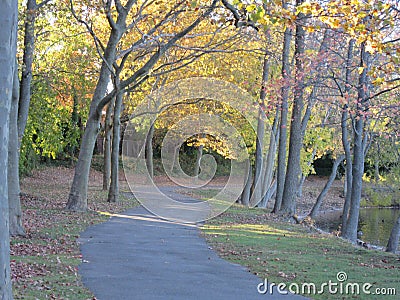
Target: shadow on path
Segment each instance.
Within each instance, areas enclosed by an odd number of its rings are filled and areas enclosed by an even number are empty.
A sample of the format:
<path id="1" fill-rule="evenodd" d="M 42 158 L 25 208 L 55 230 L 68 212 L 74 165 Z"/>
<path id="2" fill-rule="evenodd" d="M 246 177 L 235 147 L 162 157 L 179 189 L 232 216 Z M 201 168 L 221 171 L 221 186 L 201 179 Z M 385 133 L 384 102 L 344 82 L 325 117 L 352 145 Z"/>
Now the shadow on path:
<path id="1" fill-rule="evenodd" d="M 142 300 L 161 299 L 205 299 L 209 300 L 220 299 L 281 299 L 302 298 L 291 295 L 281 296 L 275 290 L 273 295 L 269 294 L 262 295 L 257 292 L 257 285 L 262 281 L 241 266 L 230 263 L 220 258 L 209 248 L 204 239 L 199 236 L 199 231 L 196 225 L 190 224 L 181 224 L 163 220 L 151 214 L 142 207 L 138 207 L 111 218 L 107 222 L 89 227 L 81 236 L 79 240 L 83 257 L 83 263 L 78 267 L 84 283 L 95 295 L 98 300 L 111 300 L 138 299 Z M 172 190 L 167 192 L 173 196 Z"/>

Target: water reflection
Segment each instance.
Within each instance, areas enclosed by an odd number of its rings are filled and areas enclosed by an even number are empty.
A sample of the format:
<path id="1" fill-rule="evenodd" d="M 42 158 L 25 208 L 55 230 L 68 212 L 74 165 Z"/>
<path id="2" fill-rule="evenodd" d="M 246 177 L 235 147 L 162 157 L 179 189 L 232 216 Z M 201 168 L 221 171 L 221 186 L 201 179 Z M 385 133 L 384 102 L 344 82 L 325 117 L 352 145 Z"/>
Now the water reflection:
<path id="1" fill-rule="evenodd" d="M 400 209 L 380 208 L 364 208 L 360 210 L 359 226 L 358 229 L 362 234 L 361 239 L 366 242 L 375 245 L 386 246 L 392 228 L 400 213 Z M 338 229 L 338 227 L 341 223 L 341 217 L 342 211 L 334 211 L 322 213 L 316 218 L 316 225 L 323 230 L 331 232 Z"/>

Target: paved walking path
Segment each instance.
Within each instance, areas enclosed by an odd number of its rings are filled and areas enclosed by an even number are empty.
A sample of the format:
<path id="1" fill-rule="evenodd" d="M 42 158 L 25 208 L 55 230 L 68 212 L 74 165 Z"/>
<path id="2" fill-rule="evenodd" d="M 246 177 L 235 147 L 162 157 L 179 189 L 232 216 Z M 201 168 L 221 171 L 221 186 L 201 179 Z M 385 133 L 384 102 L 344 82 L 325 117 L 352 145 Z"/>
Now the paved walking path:
<path id="1" fill-rule="evenodd" d="M 209 248 L 204 239 L 199 236 L 199 230 L 196 225 L 174 223 L 163 220 L 151 214 L 142 207 L 138 207 L 130 210 L 104 223 L 89 227 L 80 237 L 81 249 L 83 257 L 83 262 L 79 267 L 79 272 L 83 278 L 83 282 L 95 295 L 98 300 L 113 300 L 138 299 L 143 300 L 162 299 L 185 300 L 194 299 L 199 300 L 230 299 L 287 299 L 296 298 L 292 295 L 282 296 L 275 291 L 272 295 L 268 294 L 262 295 L 257 292 L 257 285 L 262 281 L 241 266 L 230 263 L 220 258 Z M 182 201 L 198 201 L 189 197 L 175 194 L 169 189 L 164 192 Z"/>

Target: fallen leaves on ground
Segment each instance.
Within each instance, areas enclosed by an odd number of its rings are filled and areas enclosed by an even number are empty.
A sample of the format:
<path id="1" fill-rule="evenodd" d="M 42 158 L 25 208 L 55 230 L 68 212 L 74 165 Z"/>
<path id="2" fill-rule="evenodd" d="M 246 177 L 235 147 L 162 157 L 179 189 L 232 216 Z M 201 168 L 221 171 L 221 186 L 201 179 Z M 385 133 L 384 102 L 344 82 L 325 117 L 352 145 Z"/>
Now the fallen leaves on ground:
<path id="1" fill-rule="evenodd" d="M 62 167 L 49 167 L 36 171 L 32 175 L 21 180 L 21 202 L 23 210 L 23 225 L 26 233 L 26 237 L 11 237 L 11 265 L 14 294 L 14 299 L 94 299 L 90 291 L 86 290 L 81 283 L 77 270 L 77 265 L 82 261 L 77 240 L 79 233 L 88 226 L 108 219 L 95 211 L 106 211 L 112 213 L 120 212 L 136 204 L 133 200 L 123 196 L 123 202 L 113 203 L 107 203 L 107 192 L 102 191 L 102 173 L 91 171 L 88 195 L 89 212 L 85 213 L 72 212 L 64 210 L 73 176 L 73 169 Z"/>

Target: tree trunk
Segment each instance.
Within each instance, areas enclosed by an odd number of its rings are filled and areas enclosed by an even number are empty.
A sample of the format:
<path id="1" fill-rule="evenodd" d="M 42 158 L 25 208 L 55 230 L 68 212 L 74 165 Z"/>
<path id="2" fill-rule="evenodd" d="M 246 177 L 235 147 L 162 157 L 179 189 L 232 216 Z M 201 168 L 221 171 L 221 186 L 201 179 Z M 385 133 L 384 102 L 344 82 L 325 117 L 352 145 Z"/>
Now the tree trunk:
<path id="1" fill-rule="evenodd" d="M 38 7 L 37 6 L 36 0 L 27 0 L 27 5 L 25 25 L 24 32 L 24 44 L 23 61 L 21 78 L 20 87 L 20 93 L 18 115 L 18 131 L 19 143 L 21 143 L 24 133 L 27 121 L 30 103 L 31 95 L 32 67 L 34 55 L 35 37 L 35 23 L 37 11 Z"/>
<path id="2" fill-rule="evenodd" d="M 350 206 L 351 199 L 352 179 L 352 160 L 350 144 L 347 125 L 348 119 L 348 104 L 346 103 L 343 107 L 342 111 L 341 122 L 342 144 L 344 149 L 346 162 L 345 175 L 345 201 L 343 209 L 342 218 L 342 232 L 346 231 L 348 217 Z M 355 40 L 353 39 L 349 41 L 348 50 L 346 61 L 345 91 L 346 94 L 350 89 L 351 71 L 352 67 L 353 55 L 353 51 Z"/>
<path id="3" fill-rule="evenodd" d="M 22 221 L 22 213 L 20 197 L 19 165 L 19 151 L 18 128 L 18 105 L 20 97 L 19 96 L 19 89 L 18 68 L 16 64 L 15 67 L 13 85 L 12 102 L 11 102 L 9 126 L 8 165 L 8 191 L 9 213 L 9 225 L 10 235 L 14 236 L 18 235 L 25 236 Z"/>
<path id="4" fill-rule="evenodd" d="M 262 79 L 262 83 L 260 91 L 260 104 L 259 109 L 257 129 L 256 144 L 255 170 L 253 185 L 253 192 L 250 199 L 251 206 L 255 206 L 262 200 L 263 180 L 263 163 L 264 165 L 263 156 L 264 145 L 265 129 L 265 115 L 264 111 L 266 94 L 266 85 L 268 80 L 269 72 L 269 66 L 268 53 L 266 53 L 264 57 Z"/>
<path id="5" fill-rule="evenodd" d="M 296 85 L 294 89 L 294 99 L 292 111 L 292 117 L 290 130 L 289 149 L 288 160 L 281 208 L 280 212 L 290 215 L 294 215 L 296 210 L 296 196 L 301 173 L 300 162 L 300 154 L 303 140 L 301 132 L 304 88 L 304 77 L 303 58 L 305 47 L 305 28 L 300 24 L 296 25 L 295 43 L 296 79 Z M 304 14 L 299 12 L 298 17 L 299 21 L 304 18 Z M 299 6 L 305 1 L 303 0 L 296 0 L 296 5 Z"/>
<path id="6" fill-rule="evenodd" d="M 364 67 L 369 65 L 369 54 L 365 50 L 365 44 L 362 42 L 361 49 L 361 59 L 360 66 L 364 68 L 359 78 L 357 109 L 357 113 L 353 123 L 354 146 L 352 170 L 352 180 L 351 195 L 351 200 L 348 218 L 345 230 L 343 233 L 343 237 L 353 242 L 357 241 L 357 235 L 360 205 L 362 190 L 362 179 L 364 172 L 364 155 L 365 157 L 364 148 L 364 116 L 363 112 L 366 111 L 367 105 L 367 99 L 368 83 L 367 74 L 369 67 Z"/>
<path id="7" fill-rule="evenodd" d="M 273 180 L 275 160 L 276 160 L 277 143 L 278 133 L 278 125 L 279 111 L 277 110 L 274 120 L 270 137 L 268 153 L 266 154 L 264 168 L 263 180 L 262 199 L 260 206 L 265 208 L 267 206 L 268 202 L 275 192 L 276 190 L 276 180 L 273 186 L 271 184 Z"/>
<path id="8" fill-rule="evenodd" d="M 204 145 L 200 145 L 197 150 L 197 154 L 195 167 L 194 174 L 195 177 L 198 177 L 200 172 L 200 164 L 203 153 L 203 151 Z M 206 136 L 203 134 L 200 136 L 203 138 Z"/>
<path id="9" fill-rule="evenodd" d="M 312 219 L 316 217 L 318 213 L 323 200 L 328 192 L 337 175 L 337 170 L 339 166 L 343 161 L 345 157 L 345 155 L 341 155 L 335 159 L 330 176 L 322 191 L 320 193 L 309 215 Z"/>
<path id="10" fill-rule="evenodd" d="M 244 187 L 241 198 L 241 203 L 245 206 L 249 206 L 250 204 L 251 186 L 252 186 L 253 178 L 253 169 L 250 162 L 249 161 L 248 170 L 248 174 L 245 186 Z"/>
<path id="11" fill-rule="evenodd" d="M 109 192 L 108 197 L 108 202 L 117 202 L 119 194 L 119 159 L 120 139 L 121 135 L 120 131 L 121 124 L 120 119 L 121 111 L 122 107 L 123 97 L 122 93 L 118 93 L 115 99 L 114 109 L 113 126 L 112 142 L 111 163 L 111 180 Z"/>
<path id="12" fill-rule="evenodd" d="M 146 154 L 146 163 L 150 178 L 153 179 L 154 177 L 154 172 L 153 153 L 153 139 L 155 127 L 153 122 L 150 126 L 150 128 L 148 134 L 146 138 L 146 144 L 145 148 Z"/>
<path id="13" fill-rule="evenodd" d="M 287 141 L 287 129 L 288 109 L 289 87 L 288 83 L 286 81 L 290 74 L 290 65 L 289 61 L 290 55 L 290 49 L 292 30 L 287 27 L 284 34 L 284 40 L 282 56 L 282 76 L 284 80 L 284 85 L 281 90 L 282 99 L 280 117 L 279 144 L 278 152 L 277 175 L 277 185 L 276 198 L 273 211 L 276 214 L 281 208 L 283 193 L 285 182 L 286 163 Z M 284 8 L 287 8 L 287 3 L 285 0 L 284 4 Z"/>
<path id="14" fill-rule="evenodd" d="M 5 300 L 13 299 L 10 266 L 10 250 L 9 227 L 8 181 L 7 179 L 8 161 L 9 122 L 9 115 L 12 98 L 13 82 L 15 69 L 18 17 L 17 1 L 0 1 L 0 25 L 1 29 L 0 34 L 0 99 L 0 171 L 0 299 Z"/>
<path id="15" fill-rule="evenodd" d="M 108 104 L 106 112 L 106 115 L 104 127 L 104 138 L 103 161 L 104 167 L 103 178 L 103 190 L 108 190 L 110 186 L 111 166 L 111 148 L 112 126 L 112 113 L 114 104 L 114 100 Z"/>
<path id="16" fill-rule="evenodd" d="M 399 216 L 392 229 L 387 245 L 386 251 L 389 252 L 396 253 L 396 252 L 398 248 L 400 233 L 400 216 Z"/>
<path id="17" fill-rule="evenodd" d="M 68 210 L 77 211 L 83 211 L 87 210 L 87 193 L 90 168 L 93 152 L 100 126 L 100 115 L 103 108 L 107 103 L 101 104 L 102 99 L 107 92 L 107 88 L 110 78 L 111 72 L 109 68 L 115 61 L 117 45 L 122 35 L 122 30 L 113 29 L 110 34 L 109 40 L 105 52 L 97 84 L 95 89 L 90 107 L 89 114 L 85 130 L 82 138 L 80 150 L 76 166 L 72 185 L 70 190 L 69 197 L 66 207 Z"/>
<path id="18" fill-rule="evenodd" d="M 253 185 L 253 189 L 252 194 L 250 200 L 250 205 L 253 207 L 257 205 L 261 199 L 262 181 L 263 159 L 263 149 L 264 143 L 263 143 L 265 131 L 265 126 L 262 108 L 260 106 L 259 110 L 257 130 L 256 143 L 255 166 Z"/>
<path id="19" fill-rule="evenodd" d="M 83 135 L 79 154 L 77 163 L 75 167 L 75 171 L 72 185 L 70 190 L 69 197 L 66 207 L 66 209 L 73 211 L 87 211 L 87 198 L 88 184 L 91 160 L 99 129 L 100 118 L 92 115 L 88 119 L 85 130 Z"/>

